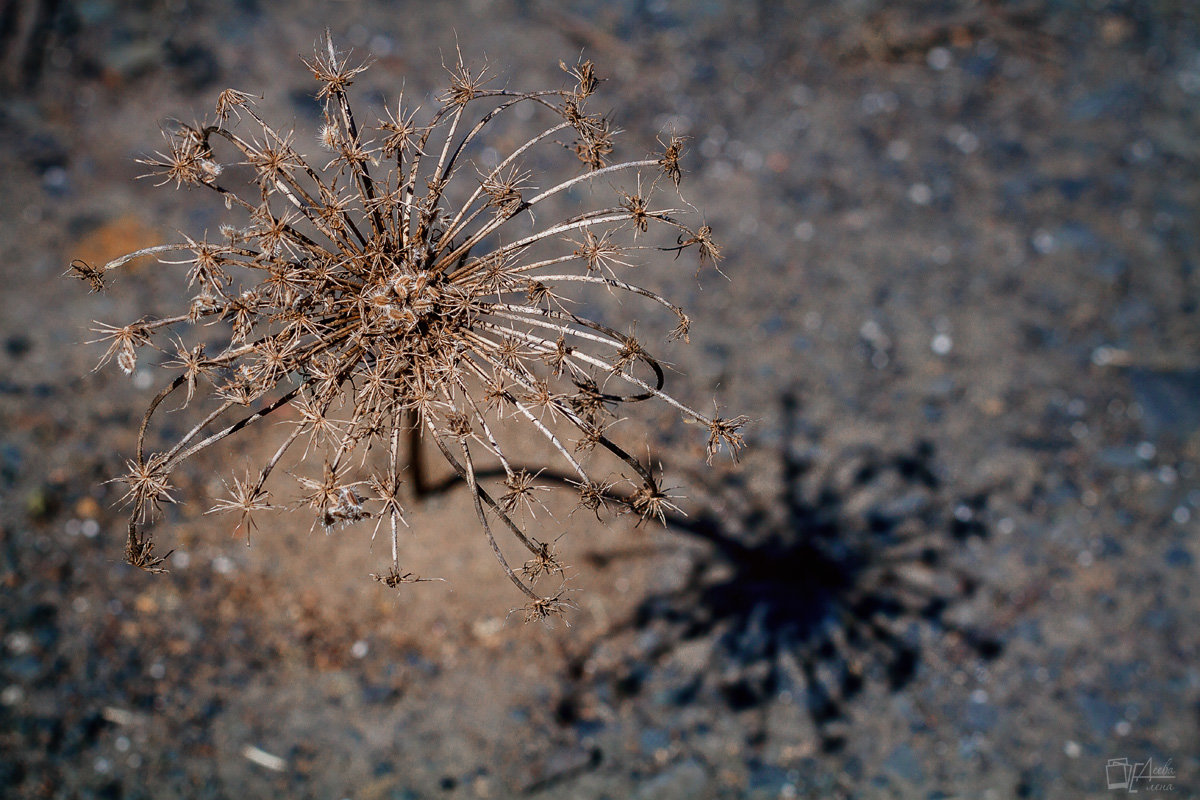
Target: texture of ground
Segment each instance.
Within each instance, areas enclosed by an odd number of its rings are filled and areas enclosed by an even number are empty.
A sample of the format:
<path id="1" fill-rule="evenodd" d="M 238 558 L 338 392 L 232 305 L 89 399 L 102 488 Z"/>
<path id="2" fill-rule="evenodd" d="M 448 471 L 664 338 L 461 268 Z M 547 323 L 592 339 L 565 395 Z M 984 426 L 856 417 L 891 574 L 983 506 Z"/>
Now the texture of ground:
<path id="1" fill-rule="evenodd" d="M 19 1 L 0 11 L 0 174 L 4 174 L 0 252 L 0 796 L 122 798 L 280 796 L 321 798 L 1108 797 L 1111 759 L 1167 766 L 1158 791 L 1200 796 L 1200 598 L 1196 591 L 1200 494 L 1200 240 L 1200 16 L 1188 2 L 555 2 L 479 0 L 463 3 Z M 439 581 L 388 589 L 367 579 L 385 556 L 355 527 L 329 537 L 283 515 L 263 523 L 248 547 L 205 511 L 228 465 L 255 459 L 265 444 L 249 436 L 178 475 L 181 500 L 159 534 L 172 571 L 155 577 L 125 566 L 117 486 L 153 383 L 96 364 L 88 326 L 177 309 L 182 283 L 163 265 L 140 264 L 101 296 L 60 275 L 73 257 L 100 261 L 173 235 L 217 229 L 224 209 L 208 197 L 137 181 L 136 156 L 161 147 L 160 123 L 201 116 L 227 86 L 262 94 L 264 115 L 316 135 L 315 85 L 300 61 L 328 25 L 336 40 L 376 59 L 353 90 L 364 106 L 438 91 L 456 46 L 516 88 L 562 85 L 558 62 L 586 54 L 607 78 L 599 97 L 621 125 L 625 153 L 648 153 L 663 130 L 690 136 L 684 187 L 724 245 L 724 276 L 665 258 L 643 266 L 643 280 L 689 308 L 693 342 L 666 351 L 685 400 L 753 417 L 743 463 L 703 466 L 703 434 L 652 408 L 634 420 L 687 498 L 667 529 L 571 513 L 569 498 L 550 499 L 579 608 L 564 626 L 525 625 L 508 610 L 519 602 L 477 530 L 465 491 L 450 490 L 410 509 L 404 564 Z M 614 328 L 631 324 L 637 307 L 603 306 Z"/>

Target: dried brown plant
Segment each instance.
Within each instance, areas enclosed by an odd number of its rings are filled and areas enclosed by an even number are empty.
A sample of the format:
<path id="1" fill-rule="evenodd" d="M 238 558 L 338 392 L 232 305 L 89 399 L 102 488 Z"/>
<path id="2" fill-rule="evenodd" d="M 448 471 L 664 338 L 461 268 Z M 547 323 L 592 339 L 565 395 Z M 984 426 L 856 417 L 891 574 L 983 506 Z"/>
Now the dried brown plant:
<path id="1" fill-rule="evenodd" d="M 421 436 L 433 442 L 469 489 L 480 526 L 505 573 L 527 598 L 526 617 L 543 617 L 569 606 L 561 591 L 539 593 L 534 579 L 564 572 L 552 546 L 528 533 L 517 517 L 533 513 L 549 485 L 574 484 L 586 509 L 617 508 L 650 519 L 673 507 L 657 473 L 608 436 L 618 407 L 657 398 L 708 430 L 708 460 L 723 446 L 736 458 L 746 417 L 707 417 L 664 391 L 664 370 L 639 339 L 575 312 L 579 290 L 632 294 L 677 316 L 673 337 L 687 339 L 689 319 L 678 305 L 626 278 L 642 255 L 694 247 L 702 264 L 720 258 L 708 226 L 687 223 L 697 212 L 678 193 L 683 140 L 672 136 L 660 155 L 610 164 L 615 127 L 586 107 L 600 82 L 590 61 L 563 68 L 575 81 L 571 88 L 530 92 L 491 88 L 486 70 L 474 72 L 457 59 L 438 107 L 424 123 L 402 101 L 372 128 L 360 129 L 346 91 L 367 65 L 351 63 L 327 34 L 308 66 L 319 83 L 325 118 L 318 139 L 331 156 L 321 168 L 297 151 L 294 134 L 273 128 L 255 112 L 253 94 L 230 89 L 219 95 L 212 123 L 175 125 L 164 151 L 142 161 L 160 183 L 214 190 L 241 220 L 223 227 L 219 241 L 189 239 L 139 250 L 99 267 L 75 261 L 71 269 L 97 291 L 108 273 L 141 256 L 156 256 L 187 271 L 191 303 L 182 313 L 96 329 L 108 346 L 103 356 L 129 375 L 145 346 L 169 355 L 174 376 L 148 405 L 126 481 L 130 508 L 127 555 L 135 566 L 160 571 L 148 524 L 163 502 L 175 502 L 169 477 L 185 460 L 287 407 L 291 428 L 258 471 L 226 480 L 228 495 L 211 510 L 234 513 L 247 537 L 257 514 L 275 507 L 266 483 L 291 453 L 301 500 L 326 530 L 370 519 L 390 529 L 392 562 L 376 578 L 392 587 L 419 579 L 398 564 L 402 473 L 419 459 Z M 548 124 L 509 153 L 484 166 L 469 160 L 498 116 L 522 104 L 549 117 Z M 159 405 L 182 389 L 185 405 L 202 396 L 210 406 L 202 418 L 164 452 L 146 453 L 147 431 Z M 615 179 L 633 180 L 634 190 L 614 189 L 613 203 L 548 222 L 533 213 L 572 190 L 610 186 Z M 536 190 L 522 159 L 547 150 L 577 154 L 582 171 L 546 189 Z M 525 469 L 511 462 L 502 443 L 506 436 L 541 438 L 554 455 L 543 469 Z M 494 532 L 497 527 L 514 537 L 531 555 L 524 568 L 512 569 Z M 222 324 L 220 345 L 187 344 L 179 333 Z M 596 474 L 604 451 L 620 473 Z M 681 208 L 660 207 L 655 197 L 670 191 Z M 310 459 L 320 459 L 319 475 L 301 474 Z M 240 170 L 247 178 L 234 187 L 222 181 Z M 666 233 L 664 245 L 650 243 L 653 230 Z"/>

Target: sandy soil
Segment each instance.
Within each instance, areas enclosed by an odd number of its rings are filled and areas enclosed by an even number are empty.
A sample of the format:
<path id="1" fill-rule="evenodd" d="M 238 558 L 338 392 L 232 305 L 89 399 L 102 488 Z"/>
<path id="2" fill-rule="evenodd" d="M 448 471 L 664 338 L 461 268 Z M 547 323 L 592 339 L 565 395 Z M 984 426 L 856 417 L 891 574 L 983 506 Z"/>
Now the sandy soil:
<path id="1" fill-rule="evenodd" d="M 136 4 L 21 0 L 0 21 L 3 58 L 0 372 L 0 795 L 15 797 L 929 797 L 1105 797 L 1110 759 L 1169 765 L 1176 796 L 1200 794 L 1196 539 L 1200 505 L 1200 333 L 1197 223 L 1200 18 L 1186 3 L 554 3 L 476 0 L 460 4 L 188 2 Z M 164 119 L 200 117 L 226 86 L 262 93 L 264 114 L 315 132 L 314 85 L 299 61 L 324 29 L 377 60 L 354 90 L 363 105 L 436 91 L 456 45 L 516 87 L 557 86 L 559 59 L 593 58 L 630 155 L 648 151 L 664 129 L 692 137 L 685 185 L 725 247 L 724 277 L 665 259 L 642 274 L 693 314 L 692 344 L 667 350 L 684 400 L 728 407 L 755 419 L 743 464 L 705 468 L 698 431 L 653 408 L 634 421 L 686 495 L 686 514 L 664 529 L 572 513 L 568 497 L 550 499 L 579 606 L 566 625 L 526 625 L 508 611 L 521 602 L 493 560 L 461 488 L 413 507 L 403 563 L 436 581 L 390 591 L 366 578 L 386 559 L 365 525 L 328 536 L 284 515 L 266 522 L 248 547 L 205 511 L 222 475 L 269 445 L 252 436 L 192 464 L 178 476 L 181 497 L 159 529 L 172 572 L 150 577 L 122 564 L 123 530 L 115 486 L 152 388 L 109 367 L 96 372 L 87 327 L 178 307 L 181 281 L 163 266 L 143 263 L 101 296 L 60 275 L 73 257 L 99 261 L 180 232 L 215 230 L 225 211 L 208 197 L 138 182 L 134 156 L 158 148 Z M 602 306 L 615 328 L 632 323 L 636 307 Z"/>

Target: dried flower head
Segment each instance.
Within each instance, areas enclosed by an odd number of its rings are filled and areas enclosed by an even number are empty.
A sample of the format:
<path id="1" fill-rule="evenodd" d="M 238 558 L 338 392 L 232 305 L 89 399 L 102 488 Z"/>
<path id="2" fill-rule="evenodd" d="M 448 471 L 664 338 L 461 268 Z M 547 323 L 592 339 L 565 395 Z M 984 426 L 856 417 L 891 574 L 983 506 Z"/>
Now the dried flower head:
<path id="1" fill-rule="evenodd" d="M 288 407 L 282 440 L 261 468 L 226 481 L 228 495 L 211 510 L 235 513 L 238 528 L 249 536 L 256 514 L 275 508 L 265 485 L 290 454 L 301 497 L 294 508 L 307 508 L 327 531 L 375 518 L 375 532 L 388 519 L 393 562 L 375 578 L 391 587 L 419 579 L 399 567 L 402 471 L 419 460 L 419 438 L 432 441 L 469 490 L 482 531 L 508 577 L 525 594 L 529 619 L 559 613 L 571 605 L 560 591 L 544 594 L 533 587 L 537 577 L 563 572 L 550 546 L 529 535 L 515 517 L 532 517 L 547 487 L 575 485 L 581 507 L 595 511 L 614 507 L 659 520 L 675 507 L 653 471 L 609 437 L 620 407 L 646 400 L 664 401 L 709 432 L 708 451 L 740 449 L 742 417 L 708 419 L 664 390 L 664 371 L 643 342 L 580 313 L 579 294 L 598 289 L 635 296 L 677 316 L 673 337 L 687 338 L 689 319 L 679 306 L 626 277 L 641 255 L 694 248 L 703 263 L 720 257 L 708 226 L 690 223 L 692 206 L 678 195 L 682 141 L 672 136 L 660 156 L 609 164 L 616 130 L 604 116 L 586 109 L 600 82 L 590 61 L 563 68 L 577 83 L 568 89 L 523 92 L 491 87 L 485 71 L 472 71 L 458 55 L 438 108 L 424 121 L 401 103 L 373 126 L 360 129 L 346 91 L 366 67 L 337 50 L 327 33 L 308 67 L 319 82 L 325 116 L 318 142 L 333 158 L 319 168 L 300 153 L 294 132 L 277 130 L 256 113 L 254 95 L 230 89 L 219 96 L 213 124 L 176 125 L 164 151 L 143 161 L 160 182 L 215 191 L 236 216 L 215 242 L 188 239 L 137 251 L 100 267 L 73 261 L 72 272 L 98 291 L 106 274 L 139 256 L 175 253 L 194 295 L 182 313 L 96 329 L 109 346 L 103 356 L 131 374 L 143 346 L 162 351 L 175 374 L 152 400 L 142 423 L 124 497 L 131 507 L 127 556 L 138 567 L 161 570 L 147 525 L 161 501 L 172 501 L 169 477 L 184 461 Z M 484 165 L 471 161 L 494 119 L 520 104 L 546 116 L 546 125 L 507 155 Z M 180 389 L 185 403 L 205 402 L 204 417 L 162 453 L 145 456 L 146 433 L 161 402 Z M 523 162 L 538 147 L 552 155 L 565 147 L 577 154 L 585 169 L 544 189 Z M 597 197 L 612 189 L 611 201 L 562 219 L 534 214 L 588 185 Z M 541 439 L 552 457 L 538 469 L 513 465 L 503 444 L 517 437 Z M 498 526 L 530 553 L 523 568 L 512 569 L 494 533 Z M 658 196 L 678 196 L 680 209 L 661 205 Z M 210 325 L 205 341 L 187 343 Z M 318 475 L 307 462 L 320 453 Z"/>

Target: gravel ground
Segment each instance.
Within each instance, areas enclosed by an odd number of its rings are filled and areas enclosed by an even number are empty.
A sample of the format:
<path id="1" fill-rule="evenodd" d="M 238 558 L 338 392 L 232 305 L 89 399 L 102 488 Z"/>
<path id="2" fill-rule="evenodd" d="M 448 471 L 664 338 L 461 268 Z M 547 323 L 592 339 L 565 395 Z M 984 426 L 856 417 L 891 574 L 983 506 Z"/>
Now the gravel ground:
<path id="1" fill-rule="evenodd" d="M 1110 759 L 1169 769 L 1139 791 L 1200 797 L 1197 535 L 1200 506 L 1199 142 L 1200 16 L 1188 2 L 1001 3 L 473 2 L 450 4 L 69 1 L 20 0 L 0 13 L 0 163 L 7 200 L 0 224 L 0 587 L 0 796 L 23 797 L 289 796 L 322 798 L 1107 797 Z M 164 119 L 199 117 L 226 86 L 262 93 L 264 114 L 315 133 L 314 85 L 299 60 L 324 29 L 377 61 L 353 90 L 365 105 L 435 92 L 456 45 L 515 87 L 559 86 L 558 62 L 586 53 L 608 78 L 601 91 L 633 156 L 652 149 L 662 130 L 690 136 L 684 186 L 724 245 L 724 277 L 667 260 L 644 267 L 645 280 L 689 308 L 693 342 L 667 351 L 683 399 L 754 417 L 743 463 L 703 468 L 702 436 L 665 413 L 638 422 L 688 499 L 666 529 L 571 515 L 567 498 L 552 498 L 580 607 L 563 626 L 524 625 L 507 610 L 518 601 L 475 528 L 465 491 L 449 490 L 412 509 L 404 562 L 447 581 L 408 585 L 398 594 L 366 579 L 379 562 L 358 530 L 327 537 L 283 516 L 264 524 L 248 548 L 203 513 L 220 469 L 267 446 L 250 438 L 179 475 L 183 504 L 161 526 L 172 572 L 151 577 L 123 565 L 119 490 L 104 482 L 120 472 L 152 389 L 96 362 L 88 324 L 174 309 L 181 284 L 164 268 L 144 264 L 102 296 L 59 276 L 73 257 L 99 261 L 172 235 L 217 228 L 223 210 L 204 196 L 139 183 L 133 157 L 157 148 Z M 603 307 L 614 328 L 631 323 L 635 307 Z"/>

